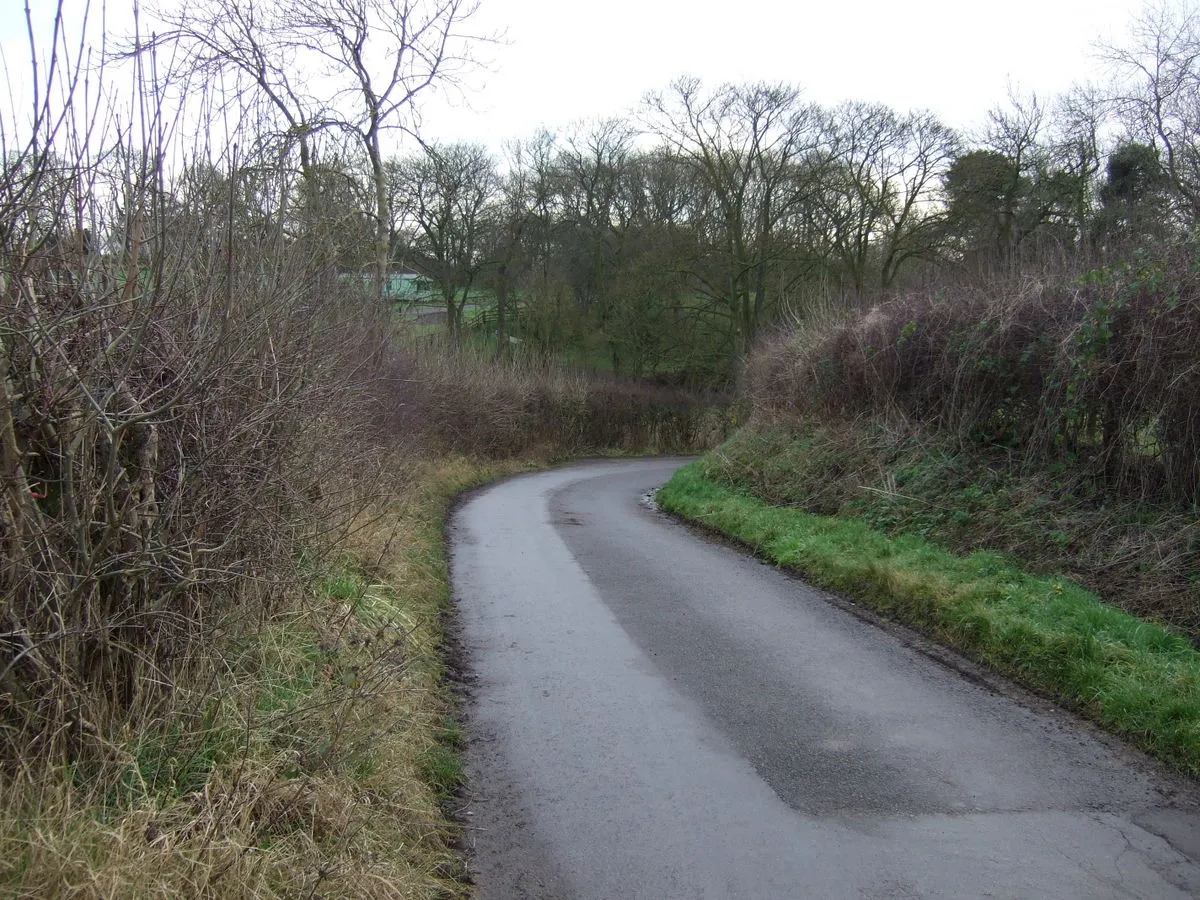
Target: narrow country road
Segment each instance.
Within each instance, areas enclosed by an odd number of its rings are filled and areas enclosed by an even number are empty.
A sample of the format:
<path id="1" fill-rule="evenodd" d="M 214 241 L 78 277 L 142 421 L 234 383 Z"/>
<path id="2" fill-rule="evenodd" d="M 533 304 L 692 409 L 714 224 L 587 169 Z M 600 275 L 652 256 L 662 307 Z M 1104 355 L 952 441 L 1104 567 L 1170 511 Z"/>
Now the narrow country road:
<path id="1" fill-rule="evenodd" d="M 967 677 L 972 669 L 895 626 L 880 626 L 797 580 L 730 548 L 706 540 L 646 505 L 642 496 L 666 480 L 679 460 L 593 462 L 505 481 L 473 496 L 452 517 L 452 574 L 468 671 L 468 845 L 480 897 L 497 898 L 950 898 L 1180 898 L 1200 896 L 1200 812 L 1194 790 L 1047 704 L 994 680 Z"/>

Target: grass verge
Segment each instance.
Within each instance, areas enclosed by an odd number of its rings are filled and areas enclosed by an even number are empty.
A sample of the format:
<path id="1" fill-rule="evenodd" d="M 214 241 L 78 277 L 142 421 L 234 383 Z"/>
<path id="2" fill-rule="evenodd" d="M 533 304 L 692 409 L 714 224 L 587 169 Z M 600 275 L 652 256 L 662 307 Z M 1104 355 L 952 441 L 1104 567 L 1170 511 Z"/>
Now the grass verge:
<path id="1" fill-rule="evenodd" d="M 1200 654 L 1185 636 L 1103 604 L 1095 595 L 1066 579 L 1024 573 L 1002 555 L 985 550 L 957 556 L 915 535 L 889 537 L 857 521 L 814 515 L 795 508 L 774 506 L 706 479 L 703 460 L 682 468 L 658 494 L 659 504 L 666 510 L 737 539 L 774 563 L 799 571 L 816 584 L 848 594 L 1085 715 L 1190 776 L 1200 776 Z"/>
<path id="2" fill-rule="evenodd" d="M 1129 614 L 1176 628 L 1200 645 L 1200 519 L 1194 509 L 1113 494 L 1103 483 L 1056 465 L 1030 466 L 1004 448 L 967 445 L 907 422 L 868 420 L 851 423 L 804 423 L 797 427 L 769 427 L 757 422 L 741 429 L 705 459 L 704 472 L 709 479 L 777 506 L 794 506 L 816 514 L 858 520 L 890 536 L 914 532 L 951 551 L 965 553 L 984 547 L 1010 556 L 1029 572 L 1063 574 Z"/>
<path id="3" fill-rule="evenodd" d="M 444 674 L 443 616 L 451 602 L 443 521 L 452 498 L 466 488 L 531 466 L 520 462 L 487 464 L 450 453 L 436 458 L 403 457 L 389 468 L 393 480 L 356 521 L 331 558 L 300 560 L 295 588 L 266 619 L 229 625 L 219 648 L 193 678 L 179 679 L 176 711 L 156 724 L 114 741 L 112 767 L 90 773 L 32 764 L 0 777 L 0 895 L 8 897 L 274 897 L 449 898 L 467 896 L 456 830 L 443 805 L 461 782 L 461 734 Z"/>

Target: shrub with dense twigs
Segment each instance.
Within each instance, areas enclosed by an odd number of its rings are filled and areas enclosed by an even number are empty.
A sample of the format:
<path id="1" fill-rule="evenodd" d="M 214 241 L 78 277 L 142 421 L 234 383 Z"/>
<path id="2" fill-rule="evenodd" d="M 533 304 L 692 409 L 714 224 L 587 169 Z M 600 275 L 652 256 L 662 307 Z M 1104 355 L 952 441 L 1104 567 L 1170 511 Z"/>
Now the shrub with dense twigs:
<path id="1" fill-rule="evenodd" d="M 18 896 L 233 896 L 450 896 L 459 890 L 451 824 L 437 804 L 456 782 L 450 709 L 441 675 L 441 619 L 448 596 L 439 525 L 450 493 L 490 470 L 460 456 L 557 458 L 586 450 L 688 450 L 712 439 L 722 418 L 686 393 L 580 377 L 542 360 L 498 361 L 467 350 L 398 340 L 384 311 L 338 261 L 339 207 L 326 208 L 301 189 L 304 177 L 268 157 L 183 165 L 168 181 L 162 147 L 136 153 L 119 142 L 98 160 L 85 147 L 73 161 L 30 147 L 0 172 L 0 361 L 0 890 Z M 262 214 L 246 207 L 246 196 L 276 203 Z"/>
<path id="2" fill-rule="evenodd" d="M 1133 252 L 1123 259 L 1083 271 L 1004 280 L 988 284 L 906 295 L 877 306 L 859 318 L 777 338 L 751 361 L 747 385 L 761 417 L 777 420 L 811 415 L 827 420 L 851 420 L 864 415 L 898 414 L 935 431 L 956 434 L 968 442 L 1008 446 L 1031 465 L 1059 462 L 1087 472 L 1118 493 L 1189 505 L 1200 502 L 1200 260 L 1197 245 L 1189 243 Z"/>
<path id="3" fill-rule="evenodd" d="M 0 186 L 0 201 L 15 224 L 0 247 L 0 536 L 2 550 L 0 636 L 0 747 L 70 759 L 109 740 L 94 699 L 135 717 L 170 695 L 176 664 L 192 655 L 193 642 L 234 607 L 251 618 L 278 594 L 278 584 L 258 577 L 292 555 L 289 530 L 267 527 L 283 521 L 302 529 L 304 491 L 319 478 L 330 435 L 347 429 L 348 420 L 330 417 L 331 406 L 361 404 L 366 380 L 358 364 L 380 333 L 362 303 L 332 291 L 311 266 L 312 251 L 270 229 L 246 230 L 232 259 L 219 252 L 228 235 L 164 219 L 145 180 L 130 183 L 128 194 L 138 206 L 118 250 L 101 252 L 86 235 L 70 230 L 72 199 L 87 195 L 86 170 L 35 159 Z"/>
<path id="4" fill-rule="evenodd" d="M 584 374 L 537 355 L 523 355 L 500 360 L 481 350 L 428 340 L 404 342 L 394 349 L 384 382 L 387 407 L 386 426 L 392 434 L 415 436 L 426 446 L 495 458 L 532 452 L 556 456 L 613 451 L 675 453 L 695 452 L 714 444 L 724 430 L 726 398 L 633 381 Z"/>

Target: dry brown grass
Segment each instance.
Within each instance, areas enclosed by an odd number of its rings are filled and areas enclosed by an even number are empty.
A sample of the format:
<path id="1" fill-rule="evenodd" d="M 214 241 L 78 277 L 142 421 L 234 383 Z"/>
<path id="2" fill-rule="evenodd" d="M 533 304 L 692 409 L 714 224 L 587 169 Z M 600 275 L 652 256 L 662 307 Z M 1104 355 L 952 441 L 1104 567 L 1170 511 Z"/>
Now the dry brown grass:
<path id="1" fill-rule="evenodd" d="M 125 777 L 85 783 L 68 767 L 27 763 L 4 779 L 0 800 L 0 884 L 6 896 L 26 897 L 452 897 L 463 893 L 453 831 L 427 763 L 453 709 L 442 678 L 442 617 L 449 599 L 441 530 L 446 505 L 456 491 L 502 470 L 483 468 L 463 458 L 444 457 L 435 463 L 400 456 L 386 470 L 397 489 L 375 497 L 356 518 L 335 562 L 311 566 L 307 590 L 289 592 L 286 602 L 254 629 L 235 622 L 207 661 L 179 686 L 206 710 L 201 718 L 177 717 L 113 743 L 114 757 L 125 760 Z"/>
<path id="2" fill-rule="evenodd" d="M 555 458 L 588 453 L 689 453 L 715 445 L 726 429 L 726 398 L 630 381 L 586 375 L 540 357 L 528 355 L 496 361 L 491 354 L 469 347 L 456 347 L 437 341 L 405 341 L 395 349 L 385 383 L 389 399 L 388 434 L 409 436 L 426 447 L 499 458 L 527 454 Z"/>
<path id="3" fill-rule="evenodd" d="M 545 364 L 507 365 L 439 348 L 397 347 L 384 313 L 356 279 L 345 223 L 362 218 L 332 146 L 320 144 L 324 165 L 298 170 L 277 128 L 214 84 L 200 87 L 191 120 L 159 86 L 168 60 L 149 54 L 134 59 L 128 107 L 86 60 L 86 46 L 67 21 L 49 47 L 29 49 L 47 58 L 32 124 L 0 123 L 0 527 L 0 895 L 20 897 L 445 897 L 463 893 L 452 829 L 440 805 L 460 776 L 443 674 L 441 617 L 449 596 L 441 524 L 452 492 L 496 469 L 454 455 L 558 457 L 585 449 L 685 449 L 705 441 L 715 420 L 690 399 L 643 390 L 627 402 Z M 214 150 L 175 144 L 174 126 L 207 115 L 225 143 Z"/>

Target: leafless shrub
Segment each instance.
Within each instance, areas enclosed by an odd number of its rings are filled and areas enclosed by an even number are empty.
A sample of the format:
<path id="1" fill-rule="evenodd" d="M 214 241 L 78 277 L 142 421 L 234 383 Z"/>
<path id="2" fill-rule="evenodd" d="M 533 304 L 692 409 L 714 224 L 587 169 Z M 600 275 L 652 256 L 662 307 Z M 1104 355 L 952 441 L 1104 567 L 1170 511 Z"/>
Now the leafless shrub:
<path id="1" fill-rule="evenodd" d="M 348 433 L 382 334 L 361 299 L 339 282 L 325 253 L 317 216 L 302 220 L 289 207 L 296 182 L 277 157 L 171 158 L 160 95 L 140 94 L 136 111 L 142 135 L 79 120 L 78 72 L 59 58 L 32 134 L 0 174 L 0 396 L 0 595 L 0 758 L 103 759 L 113 743 L 113 728 L 135 727 L 170 700 L 177 669 L 193 657 L 200 639 L 235 609 L 248 619 L 268 614 L 280 588 L 278 573 L 289 572 L 295 535 L 306 530 L 304 506 L 327 478 L 330 434 L 340 435 L 339 453 L 355 446 Z M 64 110 L 52 113 L 49 98 L 62 90 Z M 244 204 L 251 194 L 262 203 L 256 216 Z M 253 183 L 263 172 L 273 173 L 267 190 Z"/>
<path id="2" fill-rule="evenodd" d="M 1125 495 L 1145 496 L 1190 505 L 1200 502 L 1200 362 L 1196 349 L 1200 330 L 1200 285 L 1195 244 L 1135 251 L 1124 258 L 1088 269 L 1019 272 L 985 286 L 965 284 L 898 297 L 848 321 L 785 336 L 765 348 L 753 361 L 747 381 L 759 415 L 777 420 L 812 415 L 840 420 L 894 413 L 969 442 L 1007 445 L 1033 465 L 1054 461 L 1085 469 Z"/>
<path id="3" fill-rule="evenodd" d="M 495 457 L 532 452 L 556 457 L 587 452 L 620 451 L 693 452 L 713 445 L 722 434 L 724 398 L 657 386 L 585 375 L 535 355 L 520 355 L 502 362 L 494 359 L 493 354 L 443 341 L 408 341 L 395 351 L 389 369 L 390 434 L 415 435 L 435 448 Z"/>
<path id="4" fill-rule="evenodd" d="M 29 132 L 0 121 L 0 630 L 0 883 L 32 896 L 56 896 L 69 882 L 83 895 L 208 896 L 248 895 L 381 896 L 445 893 L 454 872 L 446 824 L 421 761 L 444 725 L 435 661 L 442 583 L 423 558 L 396 565 L 412 597 L 341 600 L 320 584 L 324 551 L 407 514 L 413 531 L 370 545 L 378 560 L 436 551 L 425 533 L 443 501 L 385 495 L 372 477 L 410 428 L 422 445 L 496 456 L 538 450 L 555 457 L 584 447 L 690 447 L 711 423 L 683 400 L 652 391 L 612 413 L 592 387 L 563 370 L 529 359 L 497 370 L 490 358 L 429 347 L 398 347 L 384 311 L 352 268 L 362 207 L 348 194 L 336 150 L 313 139 L 303 167 L 276 130 L 237 120 L 240 97 L 204 97 L 219 151 L 171 140 L 179 123 L 147 52 L 131 57 L 135 95 L 126 109 L 86 79 L 83 46 L 67 60 L 58 37 Z M 387 778 L 372 778 L 373 760 L 388 767 Z"/>

